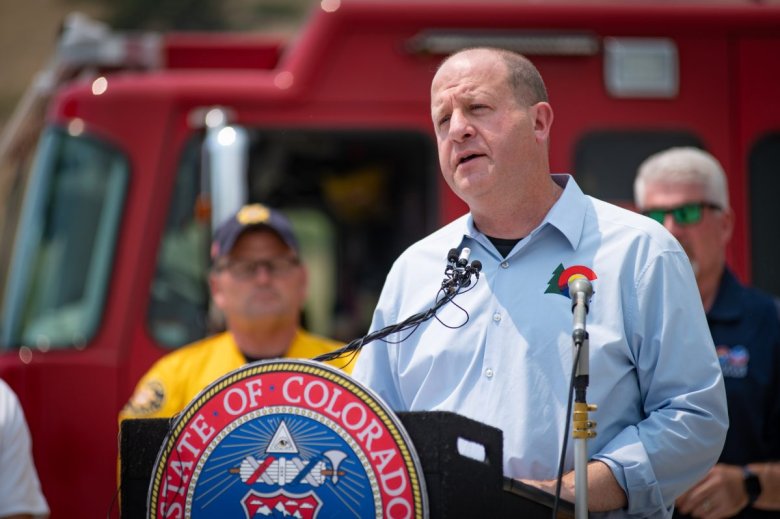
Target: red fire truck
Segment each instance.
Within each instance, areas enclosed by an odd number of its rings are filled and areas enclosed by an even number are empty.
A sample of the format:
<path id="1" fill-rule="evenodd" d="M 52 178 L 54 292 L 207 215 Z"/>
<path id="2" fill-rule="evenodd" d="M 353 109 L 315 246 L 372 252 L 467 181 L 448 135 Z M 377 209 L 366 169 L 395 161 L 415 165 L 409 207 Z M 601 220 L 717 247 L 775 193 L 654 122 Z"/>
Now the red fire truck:
<path id="1" fill-rule="evenodd" d="M 309 329 L 348 340 L 366 332 L 373 306 L 391 262 L 408 244 L 466 211 L 440 179 L 429 111 L 429 85 L 437 63 L 446 53 L 469 46 L 490 45 L 515 49 L 531 57 L 545 77 L 556 116 L 551 139 L 551 169 L 574 174 L 586 193 L 629 206 L 633 176 L 641 159 L 671 145 L 696 145 L 712 151 L 727 169 L 737 227 L 728 252 L 729 263 L 742 279 L 780 295 L 780 261 L 774 208 L 780 182 L 780 3 L 743 1 L 663 2 L 639 1 L 471 2 L 322 0 L 295 39 L 288 41 L 252 34 L 120 34 L 75 18 L 64 31 L 56 56 L 0 142 L 4 162 L 0 182 L 0 372 L 20 396 L 32 432 L 36 464 L 55 519 L 107 515 L 116 492 L 117 414 L 143 372 L 162 354 L 209 333 L 212 320 L 206 281 L 211 224 L 245 201 L 258 201 L 282 208 L 294 221 L 313 280 L 305 316 Z M 45 107 L 45 123 L 34 124 L 39 107 Z"/>

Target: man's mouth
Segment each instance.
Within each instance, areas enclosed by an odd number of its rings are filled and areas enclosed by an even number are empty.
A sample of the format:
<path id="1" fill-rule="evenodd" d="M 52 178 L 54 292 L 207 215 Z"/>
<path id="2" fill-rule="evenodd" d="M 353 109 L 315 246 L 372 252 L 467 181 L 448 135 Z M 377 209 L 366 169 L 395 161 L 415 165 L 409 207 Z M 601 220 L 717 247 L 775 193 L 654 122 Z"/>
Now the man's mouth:
<path id="1" fill-rule="evenodd" d="M 458 164 L 459 165 L 466 163 L 472 160 L 477 158 L 484 157 L 484 155 L 482 154 L 470 154 L 459 159 Z"/>

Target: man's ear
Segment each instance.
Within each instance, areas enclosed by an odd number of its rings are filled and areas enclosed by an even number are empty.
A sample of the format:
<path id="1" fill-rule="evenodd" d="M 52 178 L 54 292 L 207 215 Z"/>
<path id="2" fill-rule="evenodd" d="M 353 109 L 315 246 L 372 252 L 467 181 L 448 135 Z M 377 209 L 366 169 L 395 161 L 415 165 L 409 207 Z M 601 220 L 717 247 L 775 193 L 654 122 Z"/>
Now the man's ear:
<path id="1" fill-rule="evenodd" d="M 208 282 L 211 295 L 214 304 L 217 308 L 222 309 L 223 302 L 224 302 L 217 278 L 215 273 L 211 272 L 208 277 Z"/>
<path id="2" fill-rule="evenodd" d="M 308 298 L 309 282 L 309 274 L 308 270 L 305 265 L 301 264 L 299 268 L 301 269 L 301 273 L 302 277 L 301 286 L 302 295 L 301 300 L 304 301 Z"/>
<path id="3" fill-rule="evenodd" d="M 530 108 L 529 112 L 533 118 L 533 126 L 535 135 L 538 142 L 546 142 L 549 138 L 550 131 L 553 121 L 553 111 L 551 105 L 546 102 L 538 102 Z"/>
<path id="4" fill-rule="evenodd" d="M 727 208 L 722 211 L 721 219 L 722 233 L 722 245 L 725 247 L 729 242 L 732 236 L 734 227 L 734 214 L 731 208 Z"/>

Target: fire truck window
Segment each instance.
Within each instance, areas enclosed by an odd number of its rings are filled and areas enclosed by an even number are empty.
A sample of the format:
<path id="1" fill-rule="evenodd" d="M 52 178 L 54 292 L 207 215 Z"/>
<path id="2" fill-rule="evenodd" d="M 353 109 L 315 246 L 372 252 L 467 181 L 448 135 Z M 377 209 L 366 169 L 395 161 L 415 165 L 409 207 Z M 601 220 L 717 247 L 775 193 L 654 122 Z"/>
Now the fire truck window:
<path id="1" fill-rule="evenodd" d="M 633 183 L 638 167 L 645 158 L 654 153 L 673 146 L 693 146 L 703 148 L 701 142 L 695 135 L 683 132 L 642 131 L 628 130 L 595 131 L 587 134 L 577 143 L 574 153 L 574 173 L 578 182 L 584 193 L 633 210 Z"/>
<path id="2" fill-rule="evenodd" d="M 43 349 L 73 346 L 80 347 L 88 341 L 97 330 L 105 300 L 117 233 L 128 177 L 128 164 L 122 156 L 105 145 L 84 135 L 74 136 L 59 130 L 51 130 L 43 138 L 25 201 L 11 267 L 12 271 L 4 293 L 2 343 L 8 345 L 28 345 Z"/>
<path id="3" fill-rule="evenodd" d="M 200 165 L 200 140 L 194 137 L 187 144 L 181 158 L 168 213 L 166 225 L 158 254 L 156 271 L 151 288 L 147 320 L 152 335 L 156 341 L 167 347 L 175 347 L 205 336 L 207 331 L 208 292 L 207 283 L 207 271 L 209 267 L 210 227 L 209 216 L 198 212 L 196 202 L 201 188 Z"/>
<path id="4" fill-rule="evenodd" d="M 348 131 L 287 129 L 275 130 L 247 128 L 250 141 L 247 190 L 250 202 L 260 202 L 279 208 L 290 218 L 301 243 L 302 256 L 309 270 L 309 298 L 303 313 L 304 326 L 312 332 L 348 341 L 366 333 L 381 289 L 392 262 L 405 248 L 432 230 L 438 209 L 435 189 L 438 171 L 435 146 L 427 135 L 409 132 Z M 148 319 L 150 333 L 159 344 L 173 349 L 221 329 L 219 316 L 209 306 L 209 295 L 206 281 L 210 232 L 208 222 L 198 219 L 195 201 L 201 187 L 200 165 L 202 136 L 194 136 L 183 152 L 151 291 Z"/>
<path id="5" fill-rule="evenodd" d="M 751 150 L 748 158 L 750 199 L 750 215 L 752 258 L 752 284 L 776 296 L 780 296 L 780 276 L 777 269 L 780 264 L 780 244 L 778 237 L 777 197 L 780 192 L 780 132 L 770 134 L 758 140 Z"/>

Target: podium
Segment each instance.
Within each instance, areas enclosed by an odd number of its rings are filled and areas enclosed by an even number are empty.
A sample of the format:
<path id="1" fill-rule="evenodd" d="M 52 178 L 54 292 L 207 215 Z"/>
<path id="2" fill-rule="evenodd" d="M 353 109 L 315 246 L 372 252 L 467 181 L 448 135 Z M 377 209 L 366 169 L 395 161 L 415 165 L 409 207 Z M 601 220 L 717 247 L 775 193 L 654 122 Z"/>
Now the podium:
<path id="1" fill-rule="evenodd" d="M 500 430 L 453 413 L 445 412 L 408 412 L 397 413 L 416 449 L 422 468 L 428 495 L 429 515 L 432 519 L 447 518 L 480 517 L 548 519 L 552 516 L 553 498 L 550 494 L 503 476 L 503 434 Z M 122 421 L 120 433 L 121 518 L 126 519 L 145 518 L 148 491 L 155 462 L 171 423 L 170 419 L 138 419 Z M 574 518 L 574 507 L 571 502 L 561 501 L 557 517 L 565 519 Z M 458 447 L 464 444 L 472 448 Z M 477 451 L 477 457 L 470 451 Z"/>

